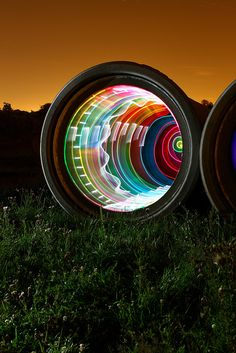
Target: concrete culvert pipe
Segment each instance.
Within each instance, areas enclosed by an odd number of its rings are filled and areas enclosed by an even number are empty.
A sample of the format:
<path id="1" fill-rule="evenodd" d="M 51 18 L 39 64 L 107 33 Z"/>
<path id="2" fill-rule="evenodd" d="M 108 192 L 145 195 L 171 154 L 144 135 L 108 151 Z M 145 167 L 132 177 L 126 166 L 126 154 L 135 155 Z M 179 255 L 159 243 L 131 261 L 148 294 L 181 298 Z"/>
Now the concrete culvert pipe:
<path id="1" fill-rule="evenodd" d="M 158 71 L 147 66 L 131 62 L 110 62 L 95 66 L 83 72 L 69 82 L 56 97 L 46 116 L 41 135 L 41 163 L 47 183 L 52 193 L 61 206 L 71 214 L 82 214 L 99 215 L 101 209 L 111 217 L 118 211 L 138 219 L 144 219 L 167 214 L 183 202 L 191 194 L 199 175 L 199 164 L 200 126 L 194 104 L 174 82 Z M 200 111 L 200 115 L 207 115 L 202 105 L 195 103 Z"/>
<path id="2" fill-rule="evenodd" d="M 235 213 L 236 209 L 236 81 L 233 81 L 226 89 L 218 99 L 213 108 L 205 124 L 202 135 L 200 153 L 200 165 L 202 178 L 206 192 L 213 206 L 220 212 L 225 215 Z"/>

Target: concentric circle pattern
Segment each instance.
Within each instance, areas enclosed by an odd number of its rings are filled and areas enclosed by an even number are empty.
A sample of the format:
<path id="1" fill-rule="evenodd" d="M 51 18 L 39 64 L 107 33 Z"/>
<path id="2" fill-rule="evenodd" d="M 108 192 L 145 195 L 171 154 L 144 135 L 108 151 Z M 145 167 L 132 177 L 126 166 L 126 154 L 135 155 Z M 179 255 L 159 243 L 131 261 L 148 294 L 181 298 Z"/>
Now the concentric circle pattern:
<path id="1" fill-rule="evenodd" d="M 152 93 L 140 87 L 128 85 L 113 85 L 96 92 L 79 104 L 71 118 L 65 134 L 64 145 L 64 160 L 68 174 L 76 187 L 89 201 L 98 206 L 111 211 L 128 212 L 147 207 L 158 201 L 169 189 L 173 183 L 181 167 L 183 148 L 183 142 L 179 126 L 171 111 L 161 99 Z"/>

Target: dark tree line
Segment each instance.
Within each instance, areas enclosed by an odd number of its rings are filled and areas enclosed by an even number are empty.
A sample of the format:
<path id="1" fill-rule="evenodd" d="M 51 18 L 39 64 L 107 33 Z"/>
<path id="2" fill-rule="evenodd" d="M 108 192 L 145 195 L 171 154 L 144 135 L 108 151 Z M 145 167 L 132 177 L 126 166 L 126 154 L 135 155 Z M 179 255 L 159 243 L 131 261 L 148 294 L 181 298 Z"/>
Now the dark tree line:
<path id="1" fill-rule="evenodd" d="M 27 112 L 18 109 L 14 110 L 10 103 L 4 102 L 1 110 L 0 108 L 0 190 L 4 189 L 20 187 L 32 187 L 40 185 L 44 182 L 40 161 L 39 148 L 41 131 L 45 116 L 51 104 L 43 104 L 38 111 Z"/>
<path id="2" fill-rule="evenodd" d="M 38 111 L 34 111 L 28 112 L 17 109 L 13 109 L 10 103 L 4 101 L 2 109 L 0 109 L 0 190 L 4 188 L 27 187 L 33 187 L 44 183 L 44 179 L 40 162 L 40 136 L 43 123 L 47 112 L 50 106 L 49 103 L 42 105 Z M 206 100 L 202 100 L 201 104 L 193 101 L 192 102 L 199 113 L 199 120 L 202 126 L 204 125 L 206 115 L 204 112 L 207 108 L 209 112 L 213 105 L 212 103 Z"/>

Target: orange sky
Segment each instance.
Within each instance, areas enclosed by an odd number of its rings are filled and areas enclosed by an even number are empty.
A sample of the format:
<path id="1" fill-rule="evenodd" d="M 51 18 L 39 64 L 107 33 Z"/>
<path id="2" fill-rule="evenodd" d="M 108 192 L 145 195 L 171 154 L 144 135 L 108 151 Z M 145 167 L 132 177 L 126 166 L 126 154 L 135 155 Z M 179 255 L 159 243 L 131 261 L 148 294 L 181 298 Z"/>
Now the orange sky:
<path id="1" fill-rule="evenodd" d="M 38 110 L 41 105 L 52 100 L 65 83 L 84 69 L 102 62 L 114 60 L 129 60 L 153 66 L 169 76 L 192 98 L 199 101 L 205 98 L 214 102 L 228 84 L 236 78 L 236 31 L 235 26 L 236 0 L 164 0 L 53 0 L 10 0 L 1 2 L 0 9 L 1 18 L 0 25 L 0 74 L 1 78 L 0 91 L 0 107 L 4 101 L 12 103 L 13 109 Z"/>

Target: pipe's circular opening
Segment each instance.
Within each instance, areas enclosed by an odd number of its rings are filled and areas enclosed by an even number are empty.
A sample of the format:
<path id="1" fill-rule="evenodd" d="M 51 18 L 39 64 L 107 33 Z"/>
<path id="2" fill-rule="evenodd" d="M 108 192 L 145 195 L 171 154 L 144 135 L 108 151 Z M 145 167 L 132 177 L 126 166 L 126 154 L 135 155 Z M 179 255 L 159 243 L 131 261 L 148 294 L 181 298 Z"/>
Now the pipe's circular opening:
<path id="1" fill-rule="evenodd" d="M 200 135 L 198 124 L 195 120 L 189 100 L 179 88 L 163 74 L 151 68 L 133 63 L 116 62 L 99 65 L 84 72 L 71 81 L 60 93 L 53 103 L 45 119 L 41 139 L 41 161 L 47 183 L 59 203 L 70 213 L 99 214 L 101 208 L 110 214 L 118 212 L 127 213 L 133 212 L 137 218 L 151 217 L 167 213 L 178 206 L 187 196 L 194 185 L 198 173 L 198 151 Z"/>
<path id="2" fill-rule="evenodd" d="M 223 213 L 231 213 L 236 211 L 236 80 L 228 87 L 218 99 L 209 116 L 205 125 L 202 136 L 200 158 L 201 170 L 202 176 L 206 191 L 214 207 Z"/>
<path id="3" fill-rule="evenodd" d="M 79 104 L 69 122 L 64 139 L 64 160 L 68 174 L 76 187 L 89 201 L 98 206 L 110 211 L 128 212 L 147 207 L 153 204 L 166 194 L 172 185 L 180 169 L 182 159 L 183 143 L 179 125 L 167 105 L 158 97 L 152 93 L 140 87 L 122 84 L 109 87 L 95 92 Z"/>

